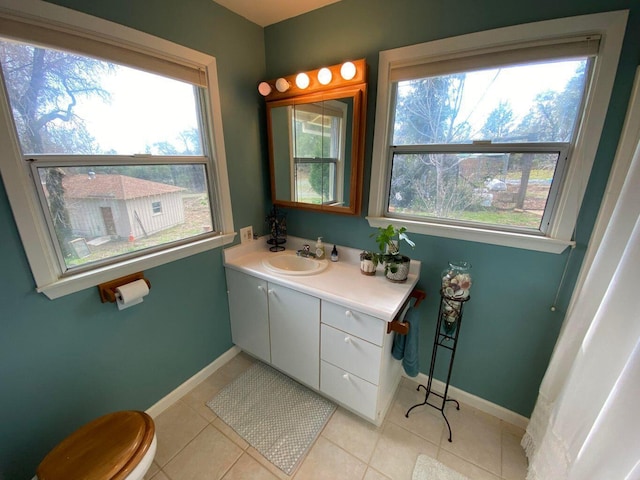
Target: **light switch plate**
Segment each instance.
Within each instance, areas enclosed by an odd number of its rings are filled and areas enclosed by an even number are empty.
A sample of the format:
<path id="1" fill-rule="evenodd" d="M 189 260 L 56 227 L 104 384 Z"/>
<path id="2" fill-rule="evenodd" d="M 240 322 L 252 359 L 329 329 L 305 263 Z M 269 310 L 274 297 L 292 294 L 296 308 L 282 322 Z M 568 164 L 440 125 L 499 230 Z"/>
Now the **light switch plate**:
<path id="1" fill-rule="evenodd" d="M 253 233 L 252 226 L 248 226 L 240 229 L 240 233 L 241 243 L 245 243 L 245 242 L 253 240 Z"/>

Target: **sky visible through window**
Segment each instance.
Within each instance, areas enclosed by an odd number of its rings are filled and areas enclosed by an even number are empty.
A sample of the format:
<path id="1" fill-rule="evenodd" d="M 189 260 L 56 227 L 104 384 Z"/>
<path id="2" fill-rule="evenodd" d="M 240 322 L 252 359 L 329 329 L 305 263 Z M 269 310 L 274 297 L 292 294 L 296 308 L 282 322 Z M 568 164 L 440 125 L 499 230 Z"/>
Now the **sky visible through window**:
<path id="1" fill-rule="evenodd" d="M 180 152 L 180 132 L 198 129 L 194 89 L 193 85 L 123 66 L 114 66 L 114 72 L 103 76 L 98 80 L 102 87 L 110 93 L 110 99 L 106 101 L 93 97 L 85 98 L 76 108 L 77 115 L 84 120 L 90 133 L 96 140 L 102 152 L 114 151 L 120 154 L 129 154 L 160 153 L 156 151 L 147 152 L 148 147 L 162 142 L 179 143 L 175 146 Z"/>
<path id="2" fill-rule="evenodd" d="M 569 82 L 584 63 L 585 59 L 565 60 L 519 65 L 465 72 L 465 78 L 459 106 L 455 119 L 455 124 L 468 123 L 470 127 L 470 140 L 490 140 L 482 131 L 491 112 L 501 103 L 507 103 L 512 113 L 511 123 L 515 125 L 521 122 L 535 104 L 537 96 L 545 92 L 559 93 L 566 89 Z M 398 94 L 400 98 L 411 94 L 411 81 L 401 81 L 398 87 Z"/>

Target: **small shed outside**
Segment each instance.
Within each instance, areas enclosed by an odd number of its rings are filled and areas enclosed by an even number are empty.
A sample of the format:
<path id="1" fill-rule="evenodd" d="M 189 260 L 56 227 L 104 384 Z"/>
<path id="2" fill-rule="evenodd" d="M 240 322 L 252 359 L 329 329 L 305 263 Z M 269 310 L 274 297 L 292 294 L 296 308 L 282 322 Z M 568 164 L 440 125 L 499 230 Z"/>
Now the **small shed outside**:
<path id="1" fill-rule="evenodd" d="M 131 234 L 136 238 L 149 235 L 185 222 L 184 206 L 182 199 L 183 188 L 124 175 L 92 173 L 88 175 L 71 175 L 63 177 L 63 185 L 67 210 L 74 235 L 89 239 L 99 237 L 110 237 L 115 240 L 129 238 Z"/>

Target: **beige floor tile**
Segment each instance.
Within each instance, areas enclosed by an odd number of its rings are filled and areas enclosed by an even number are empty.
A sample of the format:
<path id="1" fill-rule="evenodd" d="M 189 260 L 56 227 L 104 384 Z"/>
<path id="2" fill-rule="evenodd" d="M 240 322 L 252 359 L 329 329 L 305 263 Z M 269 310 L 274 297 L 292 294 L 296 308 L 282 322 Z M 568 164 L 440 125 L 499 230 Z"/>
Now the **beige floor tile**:
<path id="1" fill-rule="evenodd" d="M 245 354 L 241 353 L 220 368 L 182 398 L 181 401 L 187 404 L 209 422 L 213 423 L 218 416 L 205 404 L 212 399 L 226 386 L 255 362 L 252 358 Z"/>
<path id="2" fill-rule="evenodd" d="M 398 389 L 390 410 L 386 417 L 386 421 L 392 422 L 426 439 L 435 444 L 439 444 L 442 435 L 442 431 L 446 428 L 444 420 L 439 410 L 427 405 L 414 408 L 411 412 L 409 418 L 405 417 L 406 412 L 414 405 L 424 402 L 425 394 L 424 389 L 416 390 L 417 383 L 408 381 L 402 383 Z M 435 401 L 440 402 L 439 397 L 430 397 Z"/>
<path id="3" fill-rule="evenodd" d="M 213 426 L 209 425 L 162 469 L 173 480 L 216 480 L 222 478 L 224 475 L 239 458 L 242 454 L 242 450 Z"/>
<path id="4" fill-rule="evenodd" d="M 234 358 L 224 365 L 216 372 L 229 380 L 233 380 L 234 379 L 248 369 L 252 365 L 257 361 L 254 358 L 242 352 L 237 355 Z"/>
<path id="5" fill-rule="evenodd" d="M 413 468 L 417 459 L 420 454 L 426 454 L 436 458 L 438 451 L 438 446 L 414 434 L 391 422 L 387 422 L 384 426 L 383 432 L 380 436 L 373 455 L 369 465 L 380 472 L 387 476 L 392 480 L 410 480 L 412 476 Z"/>
<path id="6" fill-rule="evenodd" d="M 164 472 L 160 471 L 159 470 L 152 478 L 152 480 L 171 480 Z M 145 478 L 146 480 L 146 477 Z"/>
<path id="7" fill-rule="evenodd" d="M 156 461 L 153 461 L 150 467 L 146 473 L 145 472 L 144 480 L 148 480 L 152 478 L 159 472 L 160 468 Z"/>
<path id="8" fill-rule="evenodd" d="M 294 476 L 294 480 L 358 480 L 362 479 L 366 471 L 367 465 L 333 443 L 323 437 L 319 437 L 315 444 L 311 449 L 297 472 Z"/>
<path id="9" fill-rule="evenodd" d="M 363 462 L 368 463 L 373 452 L 380 433 L 381 429 L 367 421 L 347 411 L 342 408 L 338 408 L 329 421 L 322 432 L 322 435 L 348 452 Z"/>
<path id="10" fill-rule="evenodd" d="M 409 407 L 424 401 L 424 390 L 416 391 L 417 382 L 403 377 L 382 427 L 378 427 L 341 408 L 336 411 L 323 430 L 319 438 L 290 477 L 273 465 L 224 423 L 205 404 L 256 361 L 249 355 L 239 354 L 155 419 L 158 438 L 158 449 L 154 463 L 145 476 L 145 480 L 197 480 L 201 479 L 302 480 L 328 479 L 369 480 L 410 480 L 418 455 L 424 452 L 473 480 L 523 480 L 526 476 L 527 460 L 519 443 L 524 430 L 465 405 L 457 412 L 451 403 L 445 411 L 453 429 L 453 444 L 447 441 L 448 433 L 444 420 L 438 410 L 428 406 L 414 408 L 408 420 L 404 415 Z"/>
<path id="11" fill-rule="evenodd" d="M 501 476 L 501 421 L 496 418 L 461 403 L 461 411 L 450 405 L 445 411 L 451 425 L 453 441 L 448 443 L 448 433 L 445 427 L 440 447 L 455 455 L 497 475 Z"/>
<path id="12" fill-rule="evenodd" d="M 202 416 L 209 422 L 213 422 L 217 417 L 213 411 L 205 404 L 217 395 L 231 380 L 217 372 L 215 372 L 180 400 L 188 405 Z"/>
<path id="13" fill-rule="evenodd" d="M 363 480 L 389 480 L 389 477 L 386 476 L 377 471 L 370 467 L 368 467 L 364 477 Z"/>
<path id="14" fill-rule="evenodd" d="M 162 413 L 154 420 L 156 427 L 156 432 L 158 443 L 155 460 L 161 468 L 172 458 L 200 432 L 208 425 L 207 421 L 182 402 L 177 402 Z"/>
<path id="15" fill-rule="evenodd" d="M 500 480 L 500 477 L 477 466 L 445 450 L 441 449 L 438 455 L 437 460 L 448 467 L 466 476 L 471 480 Z"/>
<path id="16" fill-rule="evenodd" d="M 251 456 L 246 453 L 244 453 L 223 478 L 223 480 L 277 480 L 278 478 Z"/>
<path id="17" fill-rule="evenodd" d="M 230 427 L 223 421 L 219 417 L 213 422 L 213 426 L 218 429 L 243 450 L 247 449 L 250 444 L 246 441 Z"/>
<path id="18" fill-rule="evenodd" d="M 524 435 L 525 433 L 525 429 L 507 422 L 505 421 L 501 421 L 502 428 L 503 432 L 505 431 L 521 439 Z"/>
<path id="19" fill-rule="evenodd" d="M 516 430 L 503 426 L 502 433 L 502 478 L 506 480 L 524 480 L 526 477 L 528 465 L 527 459 L 524 450 L 520 444 L 524 432 L 522 429 Z"/>
<path id="20" fill-rule="evenodd" d="M 280 480 L 290 480 L 296 472 L 296 470 L 293 471 L 291 476 L 286 475 L 283 471 L 279 469 L 265 458 L 264 456 L 253 447 L 250 446 L 246 451 L 247 455 L 248 454 Z"/>

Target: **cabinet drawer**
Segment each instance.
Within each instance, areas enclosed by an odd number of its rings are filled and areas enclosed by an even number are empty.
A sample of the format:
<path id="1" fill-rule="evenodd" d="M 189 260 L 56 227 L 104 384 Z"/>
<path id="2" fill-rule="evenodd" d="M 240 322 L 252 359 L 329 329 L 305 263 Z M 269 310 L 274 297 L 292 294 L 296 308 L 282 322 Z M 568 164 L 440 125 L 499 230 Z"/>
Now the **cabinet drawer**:
<path id="1" fill-rule="evenodd" d="M 379 346 L 383 344 L 384 335 L 386 334 L 386 322 L 378 318 L 326 301 L 322 301 L 321 312 L 322 323 L 324 323 L 364 339 Z"/>
<path id="2" fill-rule="evenodd" d="M 327 325 L 322 325 L 321 330 L 321 359 L 341 368 L 376 385 L 379 383 L 379 372 L 381 360 L 382 349 L 373 344 Z"/>
<path id="3" fill-rule="evenodd" d="M 321 361 L 321 391 L 341 403 L 368 418 L 372 419 L 376 418 L 377 387 L 370 383 L 354 375 L 324 361 Z"/>

